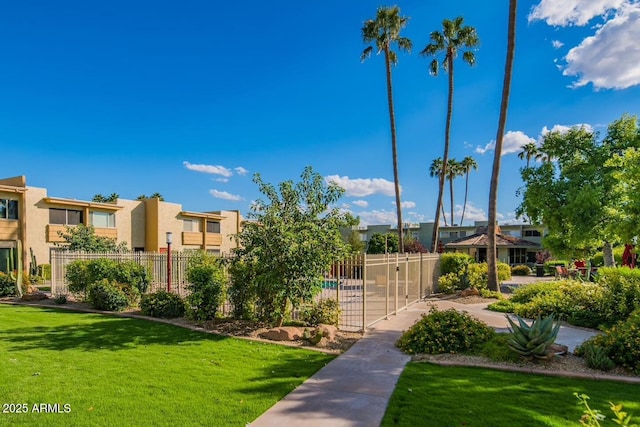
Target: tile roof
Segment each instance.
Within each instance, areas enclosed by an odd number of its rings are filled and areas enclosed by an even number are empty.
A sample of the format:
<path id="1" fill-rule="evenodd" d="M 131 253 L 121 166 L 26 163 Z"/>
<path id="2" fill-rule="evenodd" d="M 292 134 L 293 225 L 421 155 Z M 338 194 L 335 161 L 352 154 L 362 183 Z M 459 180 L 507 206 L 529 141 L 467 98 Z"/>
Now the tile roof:
<path id="1" fill-rule="evenodd" d="M 488 236 L 485 231 L 484 233 L 476 233 L 472 235 L 455 240 L 446 244 L 445 247 L 486 247 L 488 243 Z M 497 246 L 508 247 L 538 247 L 541 246 L 537 243 L 511 236 L 508 236 L 500 234 L 496 234 L 496 242 Z"/>

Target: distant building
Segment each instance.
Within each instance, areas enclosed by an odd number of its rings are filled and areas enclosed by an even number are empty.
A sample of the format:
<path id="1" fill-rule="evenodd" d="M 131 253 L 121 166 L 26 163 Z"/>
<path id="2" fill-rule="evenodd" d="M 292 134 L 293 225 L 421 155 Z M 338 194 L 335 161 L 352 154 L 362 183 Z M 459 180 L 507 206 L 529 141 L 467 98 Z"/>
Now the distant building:
<path id="1" fill-rule="evenodd" d="M 238 211 L 191 212 L 183 210 L 182 205 L 161 201 L 157 198 L 138 200 L 119 199 L 114 203 L 103 203 L 47 196 L 47 189 L 27 186 L 25 176 L 0 179 L 0 260 L 5 256 L 5 252 L 14 247 L 16 239 L 23 242 L 23 257 L 26 267 L 29 261 L 28 255 L 31 248 L 39 264 L 49 262 L 50 250 L 63 240 L 57 232 L 66 230 L 66 226 L 93 225 L 96 235 L 115 239 L 118 243 L 126 242 L 129 249 L 136 251 L 151 251 L 162 252 L 166 250 L 166 232 L 173 232 L 172 250 L 203 249 L 213 253 L 225 253 L 237 246 L 231 236 L 239 232 L 243 219 Z"/>
<path id="2" fill-rule="evenodd" d="M 503 224 L 498 227 L 497 234 L 498 257 L 501 261 L 511 264 L 535 263 L 535 252 L 542 250 L 541 241 L 546 231 L 546 227 L 528 224 Z M 467 253 L 480 262 L 486 260 L 486 248 L 487 242 L 486 229 L 488 225 L 488 221 L 475 221 L 473 225 L 455 226 L 440 226 L 439 231 L 439 239 L 445 251 Z M 416 239 L 426 247 L 430 249 L 432 244 L 433 222 L 427 223 L 406 223 L 404 227 L 405 236 L 410 236 Z M 377 233 L 384 234 L 397 232 L 397 226 L 387 225 L 352 226 L 352 232 L 357 232 L 364 243 L 368 242 L 372 235 Z"/>

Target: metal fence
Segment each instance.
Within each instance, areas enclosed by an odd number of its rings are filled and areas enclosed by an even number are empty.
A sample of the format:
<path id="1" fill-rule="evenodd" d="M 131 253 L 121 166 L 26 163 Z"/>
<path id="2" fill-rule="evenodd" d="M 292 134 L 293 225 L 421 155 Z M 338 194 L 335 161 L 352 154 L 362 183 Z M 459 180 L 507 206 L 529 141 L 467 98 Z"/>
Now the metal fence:
<path id="1" fill-rule="evenodd" d="M 438 254 L 403 254 L 367 255 L 363 254 L 351 257 L 333 265 L 325 277 L 322 291 L 317 298 L 336 298 L 341 309 L 339 328 L 343 330 L 363 330 L 381 320 L 404 309 L 421 298 L 436 292 L 439 274 L 440 258 Z M 88 260 L 107 258 L 119 261 L 134 261 L 145 267 L 150 277 L 149 292 L 167 289 L 167 254 L 151 252 L 117 253 L 99 253 L 51 251 L 51 291 L 53 295 L 69 294 L 65 276 L 67 265 L 76 260 Z M 192 252 L 171 252 L 171 291 L 184 296 L 188 294 L 186 275 L 188 261 L 195 254 Z M 229 315 L 232 307 L 227 300 L 221 309 L 222 315 Z"/>

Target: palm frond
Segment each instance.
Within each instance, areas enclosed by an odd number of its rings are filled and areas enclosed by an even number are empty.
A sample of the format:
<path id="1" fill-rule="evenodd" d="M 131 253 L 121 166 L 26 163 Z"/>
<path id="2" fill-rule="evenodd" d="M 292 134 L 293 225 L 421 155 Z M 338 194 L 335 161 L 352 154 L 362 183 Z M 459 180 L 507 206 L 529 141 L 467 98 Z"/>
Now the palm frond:
<path id="1" fill-rule="evenodd" d="M 369 47 L 365 48 L 361 55 L 361 61 L 363 62 L 370 57 L 373 50 L 373 47 L 371 46 L 367 46 Z"/>
<path id="2" fill-rule="evenodd" d="M 469 51 L 465 51 L 463 54 L 463 60 L 471 66 L 474 66 L 476 61 L 475 59 L 475 55 L 473 52 Z"/>
<path id="3" fill-rule="evenodd" d="M 429 69 L 430 74 L 431 74 L 434 76 L 438 76 L 439 71 L 440 67 L 439 61 L 437 59 L 433 59 L 430 64 Z"/>
<path id="4" fill-rule="evenodd" d="M 399 37 L 397 41 L 398 45 L 400 49 L 410 53 L 412 48 L 412 42 L 409 38 L 403 37 Z"/>

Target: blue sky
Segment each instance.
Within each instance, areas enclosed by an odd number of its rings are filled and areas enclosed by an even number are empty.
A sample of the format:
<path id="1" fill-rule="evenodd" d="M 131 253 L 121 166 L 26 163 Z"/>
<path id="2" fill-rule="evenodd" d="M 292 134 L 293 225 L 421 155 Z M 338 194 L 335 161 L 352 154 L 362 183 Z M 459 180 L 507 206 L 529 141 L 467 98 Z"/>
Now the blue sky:
<path id="1" fill-rule="evenodd" d="M 361 26 L 384 3 L 329 0 L 317 3 L 284 0 L 276 2 L 148 1 L 24 1 L 4 3 L 0 15 L 0 147 L 4 160 L 0 177 L 26 175 L 28 185 L 48 188 L 50 196 L 89 199 L 96 193 L 117 193 L 125 199 L 156 192 L 192 211 L 238 209 L 245 213 L 259 194 L 250 177 L 258 171 L 268 183 L 297 180 L 306 164 L 348 189 L 341 203 L 369 225 L 395 222 L 393 180 L 383 57 L 375 55 L 361 64 Z M 547 131 L 583 123 L 600 132 L 624 113 L 638 114 L 640 95 L 640 1 L 636 0 L 519 1 L 516 58 L 499 193 L 499 214 L 504 222 L 514 222 L 522 161 L 516 157 L 520 146 Z M 496 135 L 505 57 L 508 2 L 449 1 L 445 2 L 406 1 L 397 3 L 410 21 L 403 34 L 414 41 L 411 55 L 401 54 L 393 76 L 404 219 L 413 222 L 433 221 L 438 182 L 427 173 L 433 159 L 442 156 L 447 94 L 447 74 L 434 77 L 427 72 L 430 59 L 417 55 L 429 41 L 429 32 L 441 29 L 442 19 L 463 16 L 467 25 L 476 26 L 481 42 L 473 69 L 459 60 L 456 65 L 451 157 L 475 156 L 480 168 L 471 174 L 466 222 L 486 218 L 493 151 L 490 146 Z M 464 180 L 457 180 L 456 205 L 463 204 Z"/>

